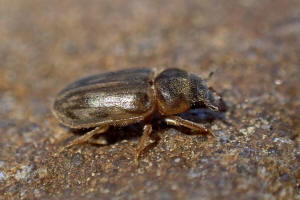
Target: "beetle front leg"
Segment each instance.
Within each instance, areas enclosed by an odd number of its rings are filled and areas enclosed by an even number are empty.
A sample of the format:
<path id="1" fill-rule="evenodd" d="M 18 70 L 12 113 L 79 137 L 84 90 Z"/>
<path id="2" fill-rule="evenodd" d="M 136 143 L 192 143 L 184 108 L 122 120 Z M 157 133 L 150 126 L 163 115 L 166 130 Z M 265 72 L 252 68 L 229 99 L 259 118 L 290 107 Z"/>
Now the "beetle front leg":
<path id="1" fill-rule="evenodd" d="M 58 153 L 60 153 L 66 149 L 74 145 L 75 145 L 86 142 L 87 141 L 92 137 L 97 134 L 99 134 L 103 133 L 107 131 L 109 127 L 107 124 L 106 126 L 98 127 L 97 127 L 93 130 L 75 139 L 68 144 L 64 146 L 59 149 Z"/>
<path id="2" fill-rule="evenodd" d="M 211 134 L 213 135 L 211 131 L 208 129 L 197 123 L 187 120 L 180 118 L 182 117 L 176 116 L 169 116 L 164 119 L 165 121 L 168 125 L 181 126 L 188 128 L 194 131 L 196 131 L 202 134 Z"/>

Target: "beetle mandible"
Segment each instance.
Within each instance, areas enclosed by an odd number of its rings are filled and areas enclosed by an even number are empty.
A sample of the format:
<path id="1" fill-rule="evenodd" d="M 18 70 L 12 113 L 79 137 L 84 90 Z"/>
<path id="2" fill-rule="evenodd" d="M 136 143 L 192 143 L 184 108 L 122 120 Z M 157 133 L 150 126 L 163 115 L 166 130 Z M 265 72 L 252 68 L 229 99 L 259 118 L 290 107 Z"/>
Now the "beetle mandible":
<path id="1" fill-rule="evenodd" d="M 87 77 L 76 81 L 72 83 L 61 91 L 57 96 L 53 105 L 53 112 L 60 122 L 68 127 L 78 129 L 96 127 L 92 131 L 88 132 L 72 141 L 62 149 L 85 142 L 96 134 L 100 134 L 106 132 L 110 126 L 125 126 L 142 121 L 144 122 L 143 135 L 138 145 L 135 158 L 138 159 L 143 149 L 145 139 L 149 138 L 152 131 L 151 119 L 156 112 L 167 124 L 177 126 L 182 126 L 201 133 L 210 134 L 211 131 L 196 123 L 182 118 L 176 115 L 192 109 L 205 107 L 214 111 L 224 111 L 225 105 L 221 97 L 212 89 L 207 87 L 205 80 L 194 74 L 177 68 L 171 68 L 158 72 L 157 70 L 148 68 L 135 68 L 112 72 L 104 73 Z"/>

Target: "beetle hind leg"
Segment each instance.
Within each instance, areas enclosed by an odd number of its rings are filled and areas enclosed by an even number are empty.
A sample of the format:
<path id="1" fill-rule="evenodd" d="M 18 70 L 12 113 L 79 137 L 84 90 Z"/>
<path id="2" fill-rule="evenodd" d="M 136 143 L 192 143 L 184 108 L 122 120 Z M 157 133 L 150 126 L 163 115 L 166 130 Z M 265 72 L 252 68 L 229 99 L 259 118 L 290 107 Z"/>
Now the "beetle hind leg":
<path id="1" fill-rule="evenodd" d="M 58 152 L 59 153 L 60 153 L 66 149 L 72 146 L 83 143 L 87 141 L 92 137 L 97 134 L 99 134 L 103 133 L 107 131 L 109 127 L 107 124 L 106 126 L 98 127 L 97 127 L 93 130 L 75 139 L 66 145 L 60 148 Z"/>
<path id="2" fill-rule="evenodd" d="M 176 116 L 169 116 L 164 119 L 165 121 L 168 125 L 181 126 L 188 128 L 194 131 L 196 131 L 202 134 L 212 134 L 214 137 L 214 134 L 208 129 L 197 123 L 187 120 L 180 118 L 182 117 Z"/>

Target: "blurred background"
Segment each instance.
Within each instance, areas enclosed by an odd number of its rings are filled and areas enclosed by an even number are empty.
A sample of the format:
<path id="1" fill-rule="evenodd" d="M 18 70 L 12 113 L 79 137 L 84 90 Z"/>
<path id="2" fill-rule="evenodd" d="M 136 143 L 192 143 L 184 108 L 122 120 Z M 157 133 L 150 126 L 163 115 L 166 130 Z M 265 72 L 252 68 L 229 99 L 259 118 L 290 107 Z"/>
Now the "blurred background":
<path id="1" fill-rule="evenodd" d="M 132 0 L 125 1 L 93 0 L 88 1 L 74 0 L 25 0 L 0 0 L 0 196 L 4 199 L 177 199 L 299 199 L 299 168 L 300 96 L 300 0 L 228 0 L 224 1 L 212 0 L 154 0 L 150 1 Z M 139 138 L 128 139 L 103 147 L 85 145 L 77 147 L 58 157 L 53 157 L 53 153 L 64 139 L 74 135 L 55 120 L 50 111 L 51 104 L 56 94 L 67 84 L 86 75 L 139 66 L 164 68 L 171 67 L 182 68 L 205 77 L 211 72 L 216 72 L 209 82 L 224 98 L 229 107 L 226 117 L 230 125 L 217 120 L 208 124 L 218 137 L 208 138 L 186 135 L 173 128 L 158 131 L 162 138 L 158 145 L 144 157 L 140 168 L 136 169 L 133 158 L 135 148 Z M 135 130 L 122 130 L 118 135 Z"/>

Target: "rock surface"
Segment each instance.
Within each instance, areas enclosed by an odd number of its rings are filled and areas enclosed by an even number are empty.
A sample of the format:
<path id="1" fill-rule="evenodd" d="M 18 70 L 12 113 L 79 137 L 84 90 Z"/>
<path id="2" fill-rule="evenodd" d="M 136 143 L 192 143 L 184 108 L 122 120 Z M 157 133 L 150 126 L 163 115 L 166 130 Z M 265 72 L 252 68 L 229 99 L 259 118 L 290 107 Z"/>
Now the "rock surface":
<path id="1" fill-rule="evenodd" d="M 300 0 L 265 0 L 219 1 L 215 0 L 191 1 L 168 0 L 164 1 L 116 0 L 85 1 L 77 0 L 58 1 L 14 0 L 2 0 L 0 8 L 0 148 L 0 199 L 171 199 L 300 199 L 300 159 L 299 144 L 300 120 Z M 214 75 L 209 82 L 224 98 L 229 108 L 225 115 L 225 121 L 204 111 L 192 112 L 191 116 L 212 129 L 216 137 L 192 135 L 187 131 L 160 124 L 153 131 L 161 137 L 160 141 L 142 157 L 139 169 L 134 162 L 135 149 L 141 135 L 141 125 L 111 130 L 100 140 L 107 140 L 108 145 L 81 144 L 55 156 L 57 149 L 72 137 L 80 134 L 60 125 L 51 113 L 51 103 L 58 91 L 69 83 L 83 76 L 113 70 L 129 68 L 134 66 L 179 67 L 206 76 L 213 71 Z"/>

